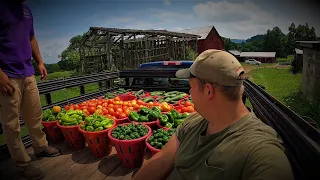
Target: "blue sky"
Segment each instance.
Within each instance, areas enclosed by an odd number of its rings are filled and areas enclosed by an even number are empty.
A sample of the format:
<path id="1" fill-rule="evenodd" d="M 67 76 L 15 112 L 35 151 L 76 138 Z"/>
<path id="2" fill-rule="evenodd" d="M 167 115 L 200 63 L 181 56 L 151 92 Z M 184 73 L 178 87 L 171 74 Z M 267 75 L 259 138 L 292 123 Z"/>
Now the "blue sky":
<path id="1" fill-rule="evenodd" d="M 319 14 L 315 7 L 305 1 L 300 3 L 290 0 L 254 0 L 250 1 L 240 0 L 166 0 L 27 0 L 26 2 L 32 10 L 34 18 L 34 23 L 36 36 L 39 42 L 41 52 L 45 63 L 55 63 L 59 61 L 58 55 L 68 46 L 70 38 L 74 36 L 88 31 L 90 26 L 121 28 L 144 29 L 156 29 L 179 30 L 183 29 L 210 25 L 214 25 L 221 36 L 242 39 L 246 39 L 258 34 L 264 33 L 275 26 L 278 26 L 286 33 L 291 22 L 303 24 L 307 22 L 316 28 L 318 37 L 320 34 L 320 27 L 316 18 Z"/>

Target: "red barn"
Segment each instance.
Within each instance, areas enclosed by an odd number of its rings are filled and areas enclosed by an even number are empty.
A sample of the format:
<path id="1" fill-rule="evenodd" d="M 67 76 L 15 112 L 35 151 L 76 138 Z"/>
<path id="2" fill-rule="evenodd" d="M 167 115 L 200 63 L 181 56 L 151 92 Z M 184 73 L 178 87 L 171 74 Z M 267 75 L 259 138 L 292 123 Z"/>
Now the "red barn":
<path id="1" fill-rule="evenodd" d="M 201 36 L 198 40 L 197 45 L 199 54 L 206 50 L 211 49 L 218 49 L 223 50 L 224 48 L 224 42 L 219 34 L 213 25 L 212 26 L 208 26 L 196 28 L 182 30 L 178 32 L 184 33 L 197 35 Z"/>

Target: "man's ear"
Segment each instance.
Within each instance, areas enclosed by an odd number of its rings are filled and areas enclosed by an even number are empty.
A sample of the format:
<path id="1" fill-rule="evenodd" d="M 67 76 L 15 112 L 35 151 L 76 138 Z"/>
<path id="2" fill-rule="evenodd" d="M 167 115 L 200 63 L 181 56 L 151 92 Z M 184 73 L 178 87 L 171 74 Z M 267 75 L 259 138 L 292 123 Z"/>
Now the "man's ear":
<path id="1" fill-rule="evenodd" d="M 207 83 L 206 86 L 205 91 L 207 92 L 205 92 L 209 99 L 211 99 L 215 93 L 215 89 L 214 88 L 211 84 Z"/>

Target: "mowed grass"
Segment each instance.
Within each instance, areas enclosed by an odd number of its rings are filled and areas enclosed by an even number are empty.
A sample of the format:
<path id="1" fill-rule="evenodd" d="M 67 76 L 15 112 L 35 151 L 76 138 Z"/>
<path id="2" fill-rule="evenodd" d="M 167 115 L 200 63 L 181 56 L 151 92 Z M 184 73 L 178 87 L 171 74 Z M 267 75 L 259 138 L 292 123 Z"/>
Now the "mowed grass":
<path id="1" fill-rule="evenodd" d="M 290 62 L 294 59 L 294 55 L 289 55 L 285 58 L 278 58 L 275 60 L 279 63 L 280 62 Z"/>
<path id="2" fill-rule="evenodd" d="M 319 116 L 320 118 L 320 112 L 315 106 L 310 104 L 302 95 L 301 90 L 302 74 L 292 74 L 289 69 L 265 68 L 257 69 L 251 71 L 250 73 L 252 77 L 251 80 L 256 84 L 264 86 L 267 92 L 289 108 L 296 112 L 299 116 L 307 116 L 313 119 L 320 125 Z"/>

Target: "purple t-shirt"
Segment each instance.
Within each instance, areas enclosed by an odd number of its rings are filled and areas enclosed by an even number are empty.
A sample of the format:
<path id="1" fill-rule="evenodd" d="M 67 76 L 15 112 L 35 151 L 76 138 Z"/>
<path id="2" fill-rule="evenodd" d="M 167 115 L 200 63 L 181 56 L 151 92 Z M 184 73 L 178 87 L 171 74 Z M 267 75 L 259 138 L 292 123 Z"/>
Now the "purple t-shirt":
<path id="1" fill-rule="evenodd" d="M 31 59 L 32 57 L 32 51 L 30 42 L 30 38 L 34 35 L 33 22 L 33 17 L 30 9 L 25 4 L 19 3 L 10 3 L 0 2 L 0 67 L 2 71 L 10 77 L 15 78 L 21 78 L 30 76 L 35 73 L 33 68 Z"/>

